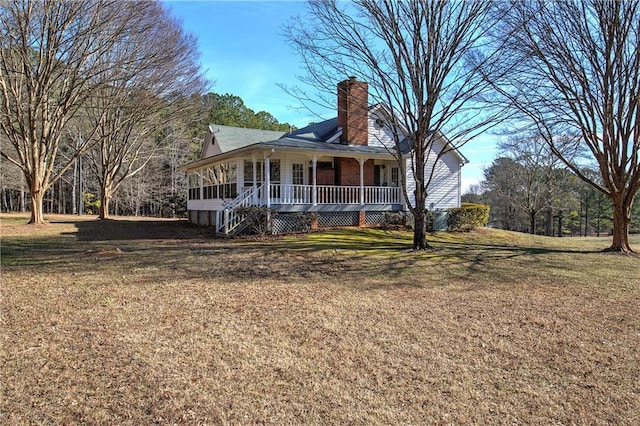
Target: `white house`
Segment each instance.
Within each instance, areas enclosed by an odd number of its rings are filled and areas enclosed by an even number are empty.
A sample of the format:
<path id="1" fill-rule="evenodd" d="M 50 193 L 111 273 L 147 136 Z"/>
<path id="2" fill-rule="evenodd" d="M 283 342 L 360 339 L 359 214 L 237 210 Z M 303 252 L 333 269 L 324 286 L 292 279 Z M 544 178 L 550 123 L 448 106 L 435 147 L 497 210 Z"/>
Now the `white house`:
<path id="1" fill-rule="evenodd" d="M 287 133 L 211 125 L 206 136 L 200 160 L 183 166 L 188 175 L 188 209 L 190 222 L 202 225 L 214 226 L 219 234 L 230 235 L 242 227 L 243 219 L 233 211 L 240 206 L 265 206 L 274 212 L 273 221 L 274 232 L 287 232 L 287 217 L 296 212 L 314 212 L 319 227 L 332 226 L 368 225 L 382 222 L 385 212 L 408 211 L 401 186 L 402 181 L 393 143 L 393 134 L 385 120 L 389 113 L 383 105 L 368 106 L 368 85 L 353 78 L 338 83 L 338 117 Z M 467 161 L 456 149 L 449 150 L 436 161 L 434 177 L 429 187 L 426 210 L 442 210 L 460 206 L 461 188 L 461 168 Z M 404 141 L 399 146 L 406 146 L 402 153 L 408 193 L 412 198 L 415 183 L 411 170 L 411 144 Z M 427 166 L 429 173 L 440 152 L 449 146 L 443 135 L 431 135 L 436 138 Z"/>

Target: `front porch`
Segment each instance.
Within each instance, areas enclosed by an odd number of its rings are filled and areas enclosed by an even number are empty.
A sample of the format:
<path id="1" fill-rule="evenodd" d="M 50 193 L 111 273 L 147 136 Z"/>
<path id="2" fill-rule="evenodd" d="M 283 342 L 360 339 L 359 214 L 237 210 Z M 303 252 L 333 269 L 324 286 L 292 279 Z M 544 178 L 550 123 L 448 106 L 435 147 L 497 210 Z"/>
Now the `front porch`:
<path id="1" fill-rule="evenodd" d="M 397 162 L 386 154 L 376 154 L 373 158 L 328 156 L 275 151 L 269 150 L 243 157 L 206 164 L 190 173 L 188 208 L 191 222 L 203 225 L 214 226 L 219 234 L 232 235 L 242 229 L 244 218 L 235 211 L 241 207 L 265 207 L 271 212 L 283 214 L 313 212 L 322 217 L 332 214 L 339 217 L 341 212 L 347 217 L 352 217 L 352 213 L 375 212 L 380 216 L 385 212 L 404 210 L 404 200 L 400 179 L 400 172 Z"/>
<path id="2" fill-rule="evenodd" d="M 219 208 L 215 209 L 215 224 L 207 223 L 216 227 L 217 233 L 224 235 L 230 235 L 241 226 L 244 219 L 236 210 L 240 207 L 265 207 L 271 211 L 282 213 L 307 212 L 339 213 L 344 212 L 374 212 L 397 211 L 402 210 L 402 193 L 399 187 L 343 186 L 319 185 L 269 184 L 269 192 L 263 189 L 267 186 L 263 184 L 258 186 L 245 188 L 235 199 L 227 201 Z"/>

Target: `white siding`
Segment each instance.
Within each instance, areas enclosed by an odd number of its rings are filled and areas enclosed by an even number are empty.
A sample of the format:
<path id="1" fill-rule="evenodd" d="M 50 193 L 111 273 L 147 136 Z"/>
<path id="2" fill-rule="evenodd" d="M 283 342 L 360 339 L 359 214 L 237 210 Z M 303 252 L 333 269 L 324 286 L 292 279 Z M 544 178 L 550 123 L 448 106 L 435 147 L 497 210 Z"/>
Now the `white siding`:
<path id="1" fill-rule="evenodd" d="M 187 200 L 187 210 L 211 210 L 213 211 L 222 210 L 223 200 L 217 199 L 208 199 L 204 200 Z"/>
<path id="2" fill-rule="evenodd" d="M 461 170 L 460 161 L 451 151 L 442 157 L 435 166 L 433 177 L 430 184 L 427 189 L 427 199 L 425 207 L 429 210 L 449 209 L 460 206 L 460 176 Z M 412 206 L 415 202 L 414 192 L 415 188 L 415 180 L 411 168 L 411 159 L 407 159 L 407 183 L 408 193 Z M 432 170 L 437 153 L 442 149 L 443 145 L 437 142 L 433 144 L 433 149 L 429 156 L 425 169 L 426 178 Z"/>
<path id="3" fill-rule="evenodd" d="M 375 113 L 370 113 L 368 121 L 368 145 L 378 147 L 385 147 L 391 149 L 395 148 L 395 145 L 393 137 L 393 133 L 385 126 L 381 128 L 375 124 L 376 120 L 380 117 Z"/>
<path id="4" fill-rule="evenodd" d="M 204 146 L 203 152 L 201 158 L 208 158 L 221 153 L 221 150 L 218 143 L 215 143 L 214 135 L 210 132 L 208 132 L 205 137 Z"/>

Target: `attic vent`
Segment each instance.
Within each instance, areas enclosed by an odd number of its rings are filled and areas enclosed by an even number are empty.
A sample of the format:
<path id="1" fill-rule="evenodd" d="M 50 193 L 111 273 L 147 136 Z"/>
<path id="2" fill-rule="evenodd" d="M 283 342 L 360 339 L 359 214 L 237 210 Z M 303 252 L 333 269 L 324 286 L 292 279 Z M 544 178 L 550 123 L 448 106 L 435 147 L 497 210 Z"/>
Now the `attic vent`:
<path id="1" fill-rule="evenodd" d="M 383 128 L 384 124 L 384 121 L 380 118 L 376 118 L 375 122 L 374 123 L 376 129 L 380 129 Z"/>

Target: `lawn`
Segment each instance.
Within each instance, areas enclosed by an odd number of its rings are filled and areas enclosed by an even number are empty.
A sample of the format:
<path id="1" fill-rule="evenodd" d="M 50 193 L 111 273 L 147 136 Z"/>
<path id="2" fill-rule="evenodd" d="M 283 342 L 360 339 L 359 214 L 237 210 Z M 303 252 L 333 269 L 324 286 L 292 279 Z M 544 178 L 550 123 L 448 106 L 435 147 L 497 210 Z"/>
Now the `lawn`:
<path id="1" fill-rule="evenodd" d="M 50 225 L 27 227 L 25 215 L 0 216 L 2 268 L 0 370 L 0 423 L 5 424 L 461 424 L 640 424 L 640 256 L 600 253 L 611 241 L 606 238 L 546 238 L 486 229 L 464 234 L 439 233 L 427 236 L 434 249 L 421 254 L 410 251 L 411 233 L 370 229 L 333 230 L 306 235 L 262 240 L 215 240 L 208 230 L 189 226 L 184 221 L 123 218 L 107 221 L 67 216 L 49 216 Z M 631 244 L 640 252 L 640 238 L 636 235 Z"/>

